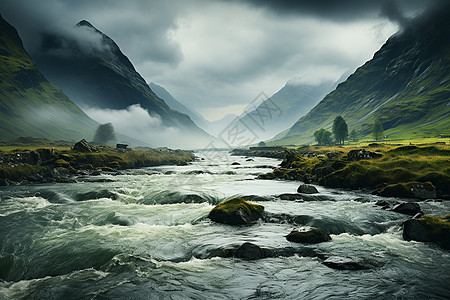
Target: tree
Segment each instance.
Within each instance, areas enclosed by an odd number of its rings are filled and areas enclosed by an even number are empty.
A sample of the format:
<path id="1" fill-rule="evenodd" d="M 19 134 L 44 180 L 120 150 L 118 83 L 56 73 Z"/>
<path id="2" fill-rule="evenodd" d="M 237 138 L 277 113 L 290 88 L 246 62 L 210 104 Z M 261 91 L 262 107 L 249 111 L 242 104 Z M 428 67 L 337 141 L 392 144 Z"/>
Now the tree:
<path id="1" fill-rule="evenodd" d="M 348 127 L 345 121 L 342 117 L 343 116 L 338 116 L 334 119 L 332 131 L 334 136 L 337 143 L 342 144 L 348 137 Z"/>
<path id="2" fill-rule="evenodd" d="M 378 120 L 380 119 L 376 119 L 375 121 L 372 129 L 375 140 L 377 141 L 382 137 L 384 129 L 382 123 Z"/>
<path id="3" fill-rule="evenodd" d="M 332 134 L 331 132 L 322 128 L 320 129 L 315 131 L 314 135 L 316 142 L 317 140 L 318 145 L 327 145 L 331 144 L 332 140 L 331 138 Z"/>
<path id="4" fill-rule="evenodd" d="M 356 143 L 358 142 L 359 137 L 357 132 L 354 128 L 350 133 L 349 135 L 349 139 Z"/>
<path id="5" fill-rule="evenodd" d="M 94 142 L 97 144 L 105 144 L 109 141 L 114 141 L 116 138 L 114 129 L 111 123 L 107 123 L 105 124 L 101 124 L 97 129 L 94 138 Z"/>
<path id="6" fill-rule="evenodd" d="M 261 141 L 258 143 L 258 147 L 266 147 L 266 143 L 263 141 Z"/>

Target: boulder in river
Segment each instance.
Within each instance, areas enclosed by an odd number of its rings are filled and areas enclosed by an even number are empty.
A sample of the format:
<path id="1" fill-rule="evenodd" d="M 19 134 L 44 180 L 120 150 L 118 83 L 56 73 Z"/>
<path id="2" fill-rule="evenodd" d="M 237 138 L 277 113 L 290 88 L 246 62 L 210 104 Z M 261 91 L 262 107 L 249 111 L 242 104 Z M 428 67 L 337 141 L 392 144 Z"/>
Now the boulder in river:
<path id="1" fill-rule="evenodd" d="M 298 193 L 309 194 L 314 194 L 319 193 L 316 187 L 307 184 L 303 184 L 299 186 L 297 190 Z"/>
<path id="2" fill-rule="evenodd" d="M 294 229 L 285 237 L 288 241 L 300 243 L 318 243 L 325 242 L 331 240 L 331 238 L 326 232 L 321 229 L 313 227 L 305 226 L 306 227 L 302 227 Z"/>
<path id="3" fill-rule="evenodd" d="M 352 258 L 336 256 L 333 256 L 328 258 L 322 263 L 326 266 L 333 269 L 340 270 L 362 270 L 367 269 L 370 267 L 362 262 L 352 259 Z"/>
<path id="4" fill-rule="evenodd" d="M 432 183 L 428 182 L 410 182 L 406 183 L 402 183 L 389 185 L 380 190 L 374 193 L 380 196 L 389 197 L 417 198 L 420 199 L 435 199 L 437 196 L 436 190 Z"/>
<path id="5" fill-rule="evenodd" d="M 370 151 L 363 149 L 357 149 L 353 150 L 350 150 L 347 155 L 347 159 L 350 161 L 356 161 L 364 159 L 370 159 L 379 158 L 383 156 L 383 154 L 376 152 Z"/>
<path id="6" fill-rule="evenodd" d="M 397 205 L 392 209 L 395 212 L 401 213 L 402 214 L 411 215 L 413 216 L 421 212 L 421 209 L 419 203 L 405 202 Z"/>
<path id="7" fill-rule="evenodd" d="M 450 214 L 442 218 L 437 217 L 428 215 L 424 215 L 420 217 L 408 220 L 403 223 L 403 236 L 404 240 L 408 241 L 412 240 L 422 242 L 432 242 L 439 245 L 443 248 L 450 249 Z"/>
<path id="8" fill-rule="evenodd" d="M 221 223 L 232 225 L 240 225 L 249 224 L 256 221 L 262 217 L 264 210 L 264 206 L 248 202 L 243 199 L 239 197 L 236 197 L 219 204 L 214 208 L 211 211 L 207 217 L 216 222 Z"/>
<path id="9" fill-rule="evenodd" d="M 238 162 L 234 162 L 230 165 L 242 165 Z"/>

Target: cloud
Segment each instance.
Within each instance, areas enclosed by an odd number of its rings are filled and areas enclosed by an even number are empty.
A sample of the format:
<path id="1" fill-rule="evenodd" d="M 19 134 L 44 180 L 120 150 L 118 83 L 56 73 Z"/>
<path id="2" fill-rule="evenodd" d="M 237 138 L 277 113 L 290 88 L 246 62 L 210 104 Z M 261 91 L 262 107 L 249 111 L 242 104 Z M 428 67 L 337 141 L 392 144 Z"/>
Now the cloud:
<path id="1" fill-rule="evenodd" d="M 271 95 L 281 88 L 289 79 L 299 77 L 315 82 L 337 79 L 349 69 L 354 69 L 370 59 L 391 34 L 397 31 L 403 20 L 412 18 L 427 7 L 436 5 L 441 0 L 338 0 L 311 1 L 307 0 L 232 0 L 192 0 L 188 1 L 176 0 L 157 1 L 143 0 L 122 1 L 118 0 L 79 1 L 49 0 L 38 2 L 32 0 L 0 1 L 0 9 L 4 17 L 17 28 L 27 49 L 31 51 L 39 45 L 41 33 L 48 32 L 76 35 L 77 40 L 85 42 L 87 50 L 102 45 L 88 32 L 72 32 L 76 23 L 85 19 L 114 40 L 147 82 L 158 82 L 167 89 L 180 101 L 195 109 L 208 112 L 223 107 L 222 116 L 230 112 L 225 109 L 246 105 L 261 92 Z"/>

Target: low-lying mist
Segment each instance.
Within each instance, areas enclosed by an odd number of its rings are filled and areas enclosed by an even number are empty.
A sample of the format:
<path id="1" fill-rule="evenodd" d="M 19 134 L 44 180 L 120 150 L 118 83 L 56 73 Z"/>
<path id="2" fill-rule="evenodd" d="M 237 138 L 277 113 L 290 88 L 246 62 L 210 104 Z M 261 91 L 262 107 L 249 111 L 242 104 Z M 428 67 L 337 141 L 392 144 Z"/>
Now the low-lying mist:
<path id="1" fill-rule="evenodd" d="M 111 109 L 85 108 L 84 111 L 93 119 L 100 123 L 111 123 L 116 132 L 120 133 L 141 141 L 148 145 L 155 147 L 184 148 L 189 149 L 207 147 L 206 141 L 200 141 L 176 128 L 164 126 L 159 115 L 152 113 L 150 114 L 147 109 L 142 108 L 139 104 L 134 104 L 125 109 L 117 110 Z"/>

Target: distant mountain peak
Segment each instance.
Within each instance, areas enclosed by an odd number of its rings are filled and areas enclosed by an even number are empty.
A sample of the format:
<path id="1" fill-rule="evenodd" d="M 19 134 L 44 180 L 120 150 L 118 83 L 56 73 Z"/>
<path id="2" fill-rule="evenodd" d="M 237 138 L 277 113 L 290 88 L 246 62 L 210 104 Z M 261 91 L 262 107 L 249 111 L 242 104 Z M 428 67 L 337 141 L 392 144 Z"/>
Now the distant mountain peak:
<path id="1" fill-rule="evenodd" d="M 83 20 L 79 22 L 75 25 L 79 27 L 81 26 L 85 26 L 90 27 L 95 29 L 95 28 L 91 23 L 86 20 Z"/>

